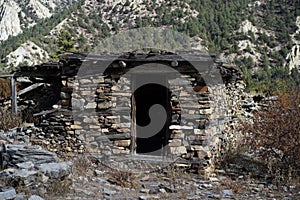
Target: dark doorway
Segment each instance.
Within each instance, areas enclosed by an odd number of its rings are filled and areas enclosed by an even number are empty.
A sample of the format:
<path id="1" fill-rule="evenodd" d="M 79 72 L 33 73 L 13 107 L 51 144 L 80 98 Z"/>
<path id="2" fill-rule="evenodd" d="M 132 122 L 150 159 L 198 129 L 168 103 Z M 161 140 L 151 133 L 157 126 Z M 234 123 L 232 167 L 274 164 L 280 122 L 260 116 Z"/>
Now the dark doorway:
<path id="1" fill-rule="evenodd" d="M 135 147 L 136 153 L 140 154 L 159 155 L 157 156 L 166 155 L 167 151 L 166 146 L 168 144 L 169 136 L 169 126 L 171 122 L 171 112 L 170 97 L 170 93 L 169 89 L 160 84 L 151 83 L 140 86 L 134 93 L 134 102 L 135 112 L 136 122 L 136 149 Z M 150 119 L 149 112 L 150 108 L 155 105 L 157 106 L 157 104 L 161 106 L 165 109 L 165 114 L 166 118 L 165 123 L 162 119 L 158 126 L 162 128 L 157 132 L 153 130 L 149 135 L 145 137 L 145 131 L 144 127 L 148 126 L 155 121 L 154 118 L 159 118 L 162 114 L 161 112 L 157 112 L 152 116 L 152 120 Z"/>

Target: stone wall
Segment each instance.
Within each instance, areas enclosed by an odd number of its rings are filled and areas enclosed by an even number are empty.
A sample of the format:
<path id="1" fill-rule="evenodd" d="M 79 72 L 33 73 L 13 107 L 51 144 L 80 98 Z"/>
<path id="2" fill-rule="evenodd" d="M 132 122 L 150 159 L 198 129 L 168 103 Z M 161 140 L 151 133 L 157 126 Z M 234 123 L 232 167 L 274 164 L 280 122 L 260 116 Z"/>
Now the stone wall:
<path id="1" fill-rule="evenodd" d="M 34 115 L 38 120 L 37 124 L 43 131 L 34 137 L 35 143 L 41 143 L 50 150 L 58 153 L 67 152 L 82 152 L 97 153 L 101 156 L 128 155 L 135 153 L 134 145 L 132 115 L 132 91 L 133 79 L 114 71 L 103 74 L 91 74 L 79 77 L 76 73 L 69 73 L 65 72 L 61 77 L 60 104 L 53 107 L 57 108 L 50 112 L 44 112 Z M 218 68 L 225 84 L 205 85 L 202 79 L 192 71 L 188 71 L 178 76 L 169 78 L 167 82 L 170 91 L 171 119 L 169 126 L 169 134 L 166 149 L 170 157 L 178 160 L 188 166 L 209 169 L 213 168 L 213 164 L 221 155 L 224 148 L 224 144 L 228 138 L 233 136 L 231 131 L 235 126 L 237 117 L 248 114 L 243 110 L 243 102 L 246 97 L 243 92 L 245 85 L 241 80 L 238 72 L 233 68 L 224 68 L 220 62 Z M 74 65 L 78 67 L 82 64 L 78 62 L 66 62 L 63 67 Z"/>

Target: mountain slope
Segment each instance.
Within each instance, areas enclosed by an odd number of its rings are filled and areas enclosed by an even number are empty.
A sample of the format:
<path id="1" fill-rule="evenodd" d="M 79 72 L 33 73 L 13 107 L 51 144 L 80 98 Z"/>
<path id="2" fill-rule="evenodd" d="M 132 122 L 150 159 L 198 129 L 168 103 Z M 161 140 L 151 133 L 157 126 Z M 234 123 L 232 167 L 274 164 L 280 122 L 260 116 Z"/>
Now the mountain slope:
<path id="1" fill-rule="evenodd" d="M 1 32 L 0 36 L 0 40 L 7 40 L 9 36 L 15 36 L 21 33 L 22 30 L 35 25 L 39 20 L 51 17 L 54 13 L 58 13 L 62 9 L 63 9 L 67 6 L 72 5 L 77 0 L 53 0 L 49 1 L 41 0 L 0 0 L 0 28 Z"/>
<path id="2" fill-rule="evenodd" d="M 211 53 L 215 53 L 225 62 L 232 62 L 238 65 L 244 73 L 245 79 L 250 88 L 257 89 L 262 83 L 266 85 L 264 90 L 270 86 L 275 85 L 285 79 L 290 79 L 292 73 L 297 73 L 299 66 L 299 47 L 300 35 L 299 31 L 300 11 L 299 0 L 293 0 L 287 1 L 283 4 L 280 0 L 239 0 L 217 1 L 172 0 L 167 2 L 160 0 L 135 0 L 131 1 L 119 0 L 114 1 L 106 0 L 83 0 L 60 13 L 56 11 L 62 8 L 59 3 L 69 4 L 67 1 L 59 0 L 46 1 L 42 0 L 26 0 L 30 5 L 25 13 L 22 2 L 15 0 L 25 15 L 20 20 L 21 27 L 31 27 L 29 32 L 23 28 L 23 32 L 2 44 L 3 50 L 0 55 L 2 62 L 7 63 L 7 55 L 18 48 L 22 44 L 29 40 L 46 50 L 53 58 L 57 57 L 59 46 L 57 40 L 60 30 L 67 30 L 75 44 L 76 51 L 87 53 L 106 37 L 128 29 L 151 26 L 156 27 L 167 27 L 187 34 L 195 38 L 208 48 Z"/>

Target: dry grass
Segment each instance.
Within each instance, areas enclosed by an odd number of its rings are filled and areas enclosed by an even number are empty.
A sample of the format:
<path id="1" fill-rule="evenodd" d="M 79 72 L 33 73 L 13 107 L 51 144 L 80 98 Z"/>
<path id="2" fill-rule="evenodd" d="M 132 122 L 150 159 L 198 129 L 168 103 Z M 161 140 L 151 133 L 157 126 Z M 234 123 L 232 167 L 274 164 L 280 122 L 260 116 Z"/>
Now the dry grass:
<path id="1" fill-rule="evenodd" d="M 78 176 L 83 176 L 87 175 L 87 174 L 90 170 L 92 166 L 92 163 L 88 156 L 87 156 L 83 154 L 78 154 L 74 160 L 73 161 L 73 165 L 72 169 L 73 175 Z"/>
<path id="2" fill-rule="evenodd" d="M 108 179 L 108 180 L 110 183 L 118 185 L 123 187 L 127 187 L 134 188 L 138 186 L 137 179 L 136 181 L 137 175 L 132 172 L 127 172 L 116 170 L 112 170 L 108 171 L 109 178 Z"/>
<path id="3" fill-rule="evenodd" d="M 220 185 L 219 190 L 230 190 L 230 189 L 235 193 L 239 193 L 244 190 L 244 185 L 240 183 L 242 182 L 240 181 L 235 181 L 229 178 L 225 178 L 227 179 L 220 181 Z"/>
<path id="4" fill-rule="evenodd" d="M 46 195 L 42 194 L 40 195 L 45 196 L 46 196 L 46 199 L 55 199 L 60 198 L 64 199 L 64 197 L 67 197 L 70 190 L 72 184 L 72 180 L 66 178 L 64 179 L 57 179 L 51 180 L 49 185 L 48 185 L 46 189 L 47 191 Z"/>
<path id="5" fill-rule="evenodd" d="M 188 173 L 186 168 L 175 166 L 177 165 L 173 164 L 165 168 L 163 172 L 166 178 L 170 180 L 170 182 L 176 182 L 180 180 L 192 180 L 191 174 L 189 172 Z"/>

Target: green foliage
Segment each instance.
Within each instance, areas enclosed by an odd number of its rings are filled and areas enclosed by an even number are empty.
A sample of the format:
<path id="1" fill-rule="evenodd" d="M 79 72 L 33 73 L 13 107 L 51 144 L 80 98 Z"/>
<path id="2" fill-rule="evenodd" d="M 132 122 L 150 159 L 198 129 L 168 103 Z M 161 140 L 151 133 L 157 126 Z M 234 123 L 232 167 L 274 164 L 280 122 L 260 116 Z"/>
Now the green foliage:
<path id="1" fill-rule="evenodd" d="M 58 42 L 59 50 L 61 53 L 69 51 L 74 51 L 74 45 L 75 43 L 72 38 L 71 34 L 67 31 L 63 29 L 61 29 L 58 35 Z"/>
<path id="2" fill-rule="evenodd" d="M 126 7 L 130 5 L 130 1 L 128 0 L 126 0 L 125 4 L 123 5 Z"/>
<path id="3" fill-rule="evenodd" d="M 300 33 L 299 33 L 295 35 L 294 38 L 299 41 L 300 41 Z"/>
<path id="4" fill-rule="evenodd" d="M 291 86 L 300 87 L 300 76 L 298 71 L 295 67 L 291 72 L 287 66 L 271 66 L 270 64 L 269 57 L 265 54 L 263 57 L 263 68 L 254 72 L 251 70 L 255 67 L 258 67 L 254 62 L 251 57 L 243 57 L 235 60 L 235 64 L 241 68 L 245 82 L 249 91 L 254 91 L 264 93 L 276 93 L 283 90 L 287 86 Z"/>
<path id="5" fill-rule="evenodd" d="M 292 0 L 288 2 L 284 2 L 284 3 L 280 0 L 269 0 L 271 1 L 266 1 L 266 4 L 262 19 L 262 21 L 261 25 L 265 27 L 267 29 L 276 31 L 277 40 L 278 40 L 282 43 L 286 43 L 291 41 L 290 35 L 289 34 L 294 32 L 297 28 L 295 23 L 297 15 L 300 11 L 299 5 L 299 1 L 297 0 Z"/>

